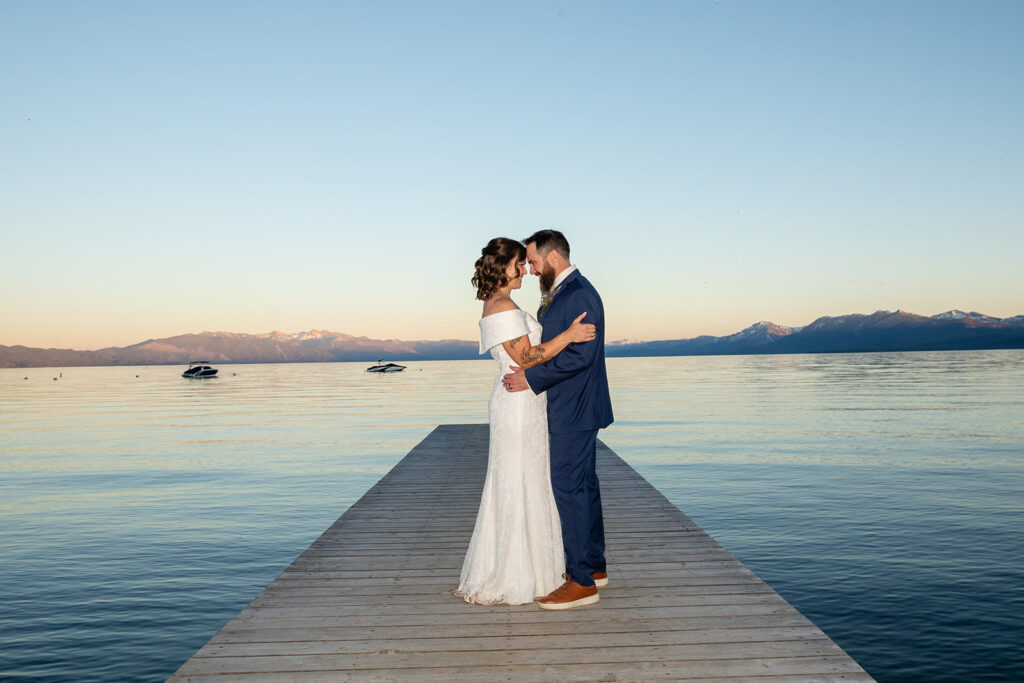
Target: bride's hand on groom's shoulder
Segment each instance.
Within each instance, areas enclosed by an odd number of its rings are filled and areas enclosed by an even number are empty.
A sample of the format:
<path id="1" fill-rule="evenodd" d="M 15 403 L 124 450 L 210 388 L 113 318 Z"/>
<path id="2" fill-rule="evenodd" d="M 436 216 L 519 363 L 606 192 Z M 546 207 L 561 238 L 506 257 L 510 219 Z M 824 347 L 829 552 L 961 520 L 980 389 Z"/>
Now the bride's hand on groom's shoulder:
<path id="1" fill-rule="evenodd" d="M 570 337 L 570 341 L 574 343 L 581 343 L 591 341 L 596 338 L 596 327 L 594 324 L 582 323 L 582 319 L 586 317 L 587 313 L 585 312 L 575 318 L 573 322 L 568 329 Z"/>
<path id="2" fill-rule="evenodd" d="M 529 388 L 524 371 L 521 367 L 513 365 L 511 368 L 512 372 L 503 376 L 503 385 L 507 391 L 512 392 L 523 391 Z"/>

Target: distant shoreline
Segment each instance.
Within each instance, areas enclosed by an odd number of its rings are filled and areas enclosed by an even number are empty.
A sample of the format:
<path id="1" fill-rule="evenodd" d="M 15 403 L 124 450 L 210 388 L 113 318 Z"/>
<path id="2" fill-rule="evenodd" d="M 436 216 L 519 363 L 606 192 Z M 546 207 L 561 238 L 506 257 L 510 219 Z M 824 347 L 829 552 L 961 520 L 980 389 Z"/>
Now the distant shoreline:
<path id="1" fill-rule="evenodd" d="M 856 353 L 1009 349 L 1024 349 L 1024 314 L 1001 319 L 979 313 L 954 310 L 928 317 L 899 310 L 821 318 L 804 327 L 787 327 L 764 321 L 724 337 L 700 336 L 688 339 L 632 342 L 614 341 L 605 345 L 607 357 L 670 357 L 674 356 Z M 82 351 L 67 349 L 45 349 L 20 346 L 0 346 L 0 368 L 182 365 L 197 359 L 219 364 L 347 362 L 373 362 L 379 359 L 402 362 L 480 359 L 478 342 L 466 340 L 378 340 L 329 331 L 313 330 L 294 334 L 278 332 L 259 334 L 207 332 L 160 339 L 152 339 L 127 347 Z"/>
<path id="2" fill-rule="evenodd" d="M 1004 347 L 876 350 L 844 351 L 827 351 L 797 352 L 769 351 L 742 353 L 703 353 L 654 355 L 656 354 L 607 355 L 607 359 L 644 358 L 714 357 L 731 356 L 737 357 L 750 356 L 760 356 L 841 355 L 864 355 L 898 353 L 937 353 L 975 351 L 1003 351 L 1024 350 L 1024 344 L 1018 346 Z M 65 370 L 79 368 L 137 368 L 187 366 L 189 361 L 179 362 L 136 364 L 51 365 L 39 366 L 0 366 L 0 370 Z M 308 360 L 273 361 L 210 361 L 218 367 L 229 366 L 287 364 L 321 364 L 350 363 L 354 364 L 375 363 L 377 359 L 372 360 L 344 360 L 330 361 Z M 390 358 L 391 361 L 406 363 L 464 362 L 491 361 L 490 357 L 485 354 L 474 358 L 435 359 L 425 358 Z"/>

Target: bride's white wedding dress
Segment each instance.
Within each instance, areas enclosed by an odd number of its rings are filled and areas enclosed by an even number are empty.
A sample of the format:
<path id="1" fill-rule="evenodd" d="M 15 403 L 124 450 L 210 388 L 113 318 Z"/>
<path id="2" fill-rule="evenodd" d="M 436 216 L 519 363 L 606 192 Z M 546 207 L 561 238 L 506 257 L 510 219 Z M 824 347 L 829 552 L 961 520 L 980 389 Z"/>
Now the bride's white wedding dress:
<path id="1" fill-rule="evenodd" d="M 506 392 L 501 380 L 514 363 L 501 343 L 528 334 L 533 345 L 540 343 L 541 326 L 533 317 L 517 308 L 484 317 L 480 322 L 480 353 L 489 349 L 499 368 L 489 400 L 490 441 L 488 467 L 478 514 L 456 593 L 469 602 L 484 604 L 525 604 L 549 593 L 562 583 L 564 559 L 559 518 L 550 483 L 549 452 L 545 394 L 536 395 L 532 391 Z"/>

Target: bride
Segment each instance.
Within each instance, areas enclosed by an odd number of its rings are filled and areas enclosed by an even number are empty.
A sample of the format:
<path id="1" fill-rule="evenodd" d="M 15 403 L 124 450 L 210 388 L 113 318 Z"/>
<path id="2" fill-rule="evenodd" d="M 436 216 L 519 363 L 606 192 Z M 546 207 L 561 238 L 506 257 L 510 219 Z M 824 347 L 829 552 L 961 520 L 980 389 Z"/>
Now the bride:
<path id="1" fill-rule="evenodd" d="M 564 560 L 560 523 L 550 484 L 549 449 L 545 394 L 536 395 L 531 391 L 507 392 L 500 382 L 513 364 L 526 369 L 550 360 L 570 344 L 595 339 L 595 326 L 581 323 L 585 313 L 576 318 L 569 328 L 541 347 L 541 325 L 512 301 L 510 291 L 521 287 L 526 271 L 526 248 L 518 241 L 497 237 L 488 243 L 476 263 L 472 284 L 477 287 L 477 298 L 485 302 L 480 323 L 480 353 L 488 350 L 499 365 L 489 401 L 490 438 L 488 468 L 475 527 L 462 568 L 459 587 L 454 591 L 468 602 L 482 604 L 526 604 L 551 592 L 563 582 Z"/>

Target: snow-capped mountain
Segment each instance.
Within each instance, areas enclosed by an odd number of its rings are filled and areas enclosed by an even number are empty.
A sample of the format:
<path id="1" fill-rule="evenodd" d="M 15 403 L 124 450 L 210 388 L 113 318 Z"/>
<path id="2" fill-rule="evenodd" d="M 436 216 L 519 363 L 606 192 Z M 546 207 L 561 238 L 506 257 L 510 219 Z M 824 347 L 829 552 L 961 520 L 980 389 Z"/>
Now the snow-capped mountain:
<path id="1" fill-rule="evenodd" d="M 760 321 L 734 334 L 721 337 L 705 335 L 689 339 L 612 344 L 606 345 L 606 355 L 611 356 L 652 356 L 757 353 L 777 340 L 792 334 L 794 329 L 766 321 Z"/>
<path id="2" fill-rule="evenodd" d="M 1024 348 L 1024 315 L 1002 319 L 975 312 L 967 313 L 955 310 L 929 317 L 898 310 L 838 316 L 823 316 L 802 327 L 786 327 L 763 321 L 731 335 L 720 337 L 703 336 L 690 339 L 647 342 L 607 348 L 608 356 L 634 356 L 846 352 L 935 350 L 1010 348 Z"/>
<path id="3" fill-rule="evenodd" d="M 297 333 L 275 332 L 256 334 L 221 332 L 207 332 L 150 340 L 126 347 L 84 351 L 65 349 L 33 349 L 22 346 L 0 347 L 0 367 L 80 366 L 91 365 L 140 365 L 183 364 L 199 359 L 215 363 L 318 362 L 343 361 L 373 361 L 383 358 L 391 360 L 448 360 L 478 358 L 478 342 L 455 340 L 428 341 L 379 340 L 322 330 L 311 330 Z"/>
<path id="4" fill-rule="evenodd" d="M 793 328 L 786 327 L 767 321 L 760 321 L 738 332 L 728 336 L 719 338 L 718 343 L 747 342 L 752 342 L 767 343 L 775 340 L 781 337 L 787 336 L 793 333 Z"/>
<path id="5" fill-rule="evenodd" d="M 994 323 L 1003 322 L 1003 319 L 985 315 L 977 312 L 966 312 L 954 309 L 949 311 L 932 316 L 933 319 L 944 320 L 958 320 L 969 319 L 977 322 L 990 323 Z"/>
<path id="6" fill-rule="evenodd" d="M 607 356 L 650 356 L 901 351 L 1024 348 L 1024 314 L 1002 319 L 975 312 L 953 310 L 928 317 L 899 310 L 837 316 L 822 316 L 804 327 L 786 327 L 763 320 L 731 335 L 719 337 L 706 335 L 688 339 L 652 341 L 620 340 L 606 345 Z M 308 362 L 396 360 L 450 360 L 479 358 L 477 341 L 455 340 L 427 341 L 379 340 L 316 329 L 294 333 L 276 331 L 260 334 L 209 332 L 148 340 L 131 346 L 87 351 L 0 346 L 0 367 L 50 367 L 57 366 L 182 364 L 199 359 L 217 363 Z"/>

